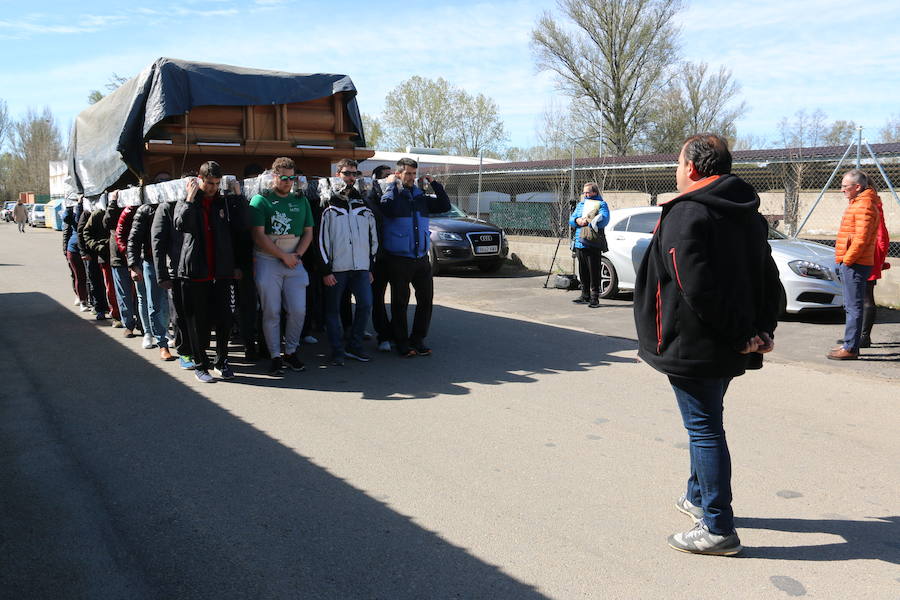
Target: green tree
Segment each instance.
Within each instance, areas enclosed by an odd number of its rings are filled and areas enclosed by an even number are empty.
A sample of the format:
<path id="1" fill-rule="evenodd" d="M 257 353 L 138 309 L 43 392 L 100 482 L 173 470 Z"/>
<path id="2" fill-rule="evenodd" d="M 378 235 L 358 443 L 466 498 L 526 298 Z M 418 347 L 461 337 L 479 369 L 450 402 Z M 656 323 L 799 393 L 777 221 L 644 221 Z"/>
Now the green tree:
<path id="1" fill-rule="evenodd" d="M 386 140 L 390 147 L 400 149 L 407 145 L 431 148 L 449 148 L 452 144 L 452 133 L 454 117 L 453 108 L 456 91 L 447 80 L 440 77 L 434 80 L 418 76 L 414 76 L 400 84 L 388 93 L 385 100 L 385 108 L 381 120 L 386 129 Z"/>
<path id="2" fill-rule="evenodd" d="M 833 146 L 847 146 L 854 140 L 857 133 L 857 126 L 854 121 L 838 120 L 833 122 L 827 130 L 823 138 L 826 145 Z"/>
<path id="3" fill-rule="evenodd" d="M 545 11 L 532 32 L 532 45 L 537 55 L 539 68 L 556 73 L 558 87 L 573 100 L 580 101 L 573 111 L 582 135 L 607 141 L 613 153 L 623 155 L 634 150 L 645 128 L 658 90 L 667 85 L 671 67 L 677 60 L 677 29 L 673 18 L 682 7 L 681 0 L 559 0 L 559 8 L 576 29 Z"/>
<path id="4" fill-rule="evenodd" d="M 366 142 L 368 147 L 383 150 L 384 130 L 379 120 L 363 112 L 361 116 Z"/>
<path id="5" fill-rule="evenodd" d="M 385 146 L 401 151 L 406 146 L 440 148 L 456 154 L 475 155 L 482 151 L 486 154 L 497 153 L 508 138 L 496 102 L 482 94 L 473 95 L 441 78 L 433 79 L 414 76 L 400 84 L 389 93 L 385 101 L 385 108 L 380 121 L 384 128 Z"/>

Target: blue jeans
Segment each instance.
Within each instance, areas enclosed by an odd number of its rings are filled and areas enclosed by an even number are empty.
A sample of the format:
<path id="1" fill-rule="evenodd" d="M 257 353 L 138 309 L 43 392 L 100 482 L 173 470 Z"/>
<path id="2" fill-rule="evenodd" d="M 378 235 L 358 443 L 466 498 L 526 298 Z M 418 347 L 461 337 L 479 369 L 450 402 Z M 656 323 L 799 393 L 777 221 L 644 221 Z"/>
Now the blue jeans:
<path id="1" fill-rule="evenodd" d="M 168 293 L 157 283 L 154 265 L 151 261 L 143 260 L 142 265 L 143 280 L 135 283 L 138 299 L 138 308 L 145 335 L 149 334 L 156 339 L 157 343 L 160 348 L 168 347 L 168 341 L 166 335 L 168 329 L 169 315 L 169 308 Z"/>
<path id="2" fill-rule="evenodd" d="M 115 289 L 115 293 L 121 319 L 124 327 L 129 330 L 134 330 L 136 326 L 136 322 L 134 289 L 128 268 L 125 266 L 112 266 L 111 268 Z"/>
<path id="3" fill-rule="evenodd" d="M 873 267 L 856 264 L 849 266 L 839 262 L 838 267 L 842 285 L 846 320 L 843 347 L 850 352 L 858 352 L 862 328 L 864 299 L 866 291 L 866 282 Z"/>
<path id="4" fill-rule="evenodd" d="M 722 535 L 730 534 L 734 527 L 731 484 L 731 462 L 723 425 L 723 399 L 732 378 L 708 379 L 669 376 L 690 442 L 690 476 L 687 483 L 686 497 L 692 504 L 702 507 L 705 515 L 704 521 L 711 532 Z"/>
<path id="5" fill-rule="evenodd" d="M 333 356 L 339 357 L 344 355 L 343 336 L 340 314 L 340 302 L 345 289 L 349 287 L 356 301 L 356 305 L 352 324 L 350 344 L 351 351 L 360 351 L 372 304 L 372 291 L 368 270 L 358 270 L 332 273 L 338 282 L 333 286 L 324 286 L 326 327 Z"/>

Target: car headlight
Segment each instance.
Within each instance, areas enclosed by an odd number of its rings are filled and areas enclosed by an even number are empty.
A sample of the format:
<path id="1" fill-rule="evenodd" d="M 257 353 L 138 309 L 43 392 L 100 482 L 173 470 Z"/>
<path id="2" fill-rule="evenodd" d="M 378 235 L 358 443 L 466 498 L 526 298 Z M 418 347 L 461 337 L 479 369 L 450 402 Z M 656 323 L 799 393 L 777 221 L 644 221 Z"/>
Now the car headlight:
<path id="1" fill-rule="evenodd" d="M 825 280 L 834 280 L 834 276 L 831 269 L 816 263 L 804 260 L 796 260 L 788 263 L 792 271 L 801 276 Z"/>
<path id="2" fill-rule="evenodd" d="M 461 235 L 457 233 L 451 232 L 446 232 L 440 231 L 442 232 L 438 232 L 438 239 L 446 241 L 464 241 Z"/>

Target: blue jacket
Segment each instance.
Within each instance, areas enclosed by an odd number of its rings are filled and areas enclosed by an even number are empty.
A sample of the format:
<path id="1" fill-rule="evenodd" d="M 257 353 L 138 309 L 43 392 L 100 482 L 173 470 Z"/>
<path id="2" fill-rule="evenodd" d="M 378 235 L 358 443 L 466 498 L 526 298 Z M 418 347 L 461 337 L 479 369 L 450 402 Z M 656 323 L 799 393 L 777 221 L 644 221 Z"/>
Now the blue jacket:
<path id="1" fill-rule="evenodd" d="M 449 199 L 442 185 L 436 181 L 431 183 L 437 197 L 426 195 L 419 187 L 405 188 L 395 181 L 387 189 L 381 199 L 381 210 L 383 217 L 383 248 L 388 255 L 415 258 L 426 256 L 430 249 L 429 214 L 447 212 L 451 208 Z"/>
<path id="2" fill-rule="evenodd" d="M 580 234 L 582 228 L 576 224 L 576 219 L 581 217 L 584 207 L 585 199 L 583 198 L 577 205 L 570 217 L 569 221 L 569 225 L 576 228 L 573 238 L 573 247 L 577 249 L 589 247 L 601 247 L 600 243 L 594 243 L 583 240 Z M 600 219 L 597 223 L 596 230 L 602 230 L 608 224 L 610 216 L 607 204 L 600 196 L 592 198 L 587 198 L 591 200 L 599 200 L 599 208 L 598 215 Z"/>

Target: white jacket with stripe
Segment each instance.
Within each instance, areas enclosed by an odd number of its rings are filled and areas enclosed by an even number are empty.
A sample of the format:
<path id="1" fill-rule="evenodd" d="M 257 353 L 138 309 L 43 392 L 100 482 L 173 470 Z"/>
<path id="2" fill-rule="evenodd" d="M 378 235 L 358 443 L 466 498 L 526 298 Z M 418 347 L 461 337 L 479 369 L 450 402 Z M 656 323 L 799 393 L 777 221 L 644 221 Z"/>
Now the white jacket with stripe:
<path id="1" fill-rule="evenodd" d="M 330 204 L 323 212 L 319 229 L 318 246 L 322 275 L 327 275 L 337 272 L 360 270 L 370 271 L 378 246 L 375 214 L 361 200 L 353 199 L 348 202 L 345 196 L 333 195 Z"/>

